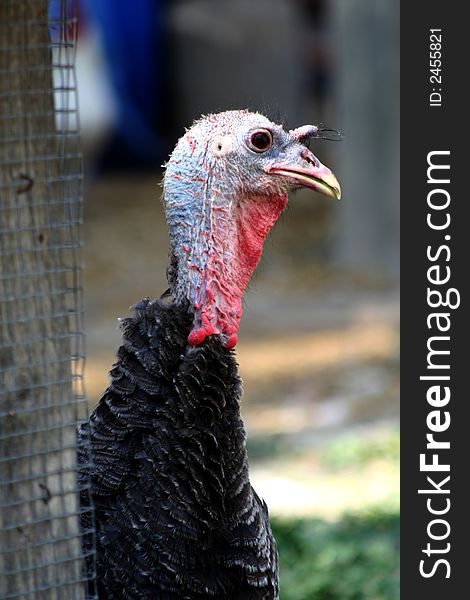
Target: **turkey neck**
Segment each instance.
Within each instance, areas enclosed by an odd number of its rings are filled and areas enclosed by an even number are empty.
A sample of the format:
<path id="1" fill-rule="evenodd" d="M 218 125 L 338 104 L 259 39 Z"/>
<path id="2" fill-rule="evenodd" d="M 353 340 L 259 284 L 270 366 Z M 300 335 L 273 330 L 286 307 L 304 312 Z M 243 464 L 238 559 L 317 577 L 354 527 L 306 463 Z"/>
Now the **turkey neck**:
<path id="1" fill-rule="evenodd" d="M 242 314 L 242 300 L 245 289 L 252 274 L 261 257 L 264 239 L 286 205 L 288 195 L 282 194 L 275 196 L 234 194 L 231 190 L 240 189 L 234 182 L 235 174 L 228 172 L 219 172 L 216 163 L 211 163 L 205 155 L 199 156 L 196 151 L 184 160 L 173 157 L 167 167 L 164 185 L 164 203 L 169 227 L 171 266 L 169 272 L 173 295 L 177 304 L 188 302 L 193 312 L 193 321 L 188 340 L 189 345 L 197 346 L 208 336 L 220 333 L 227 348 L 232 349 L 238 340 L 236 335 Z"/>

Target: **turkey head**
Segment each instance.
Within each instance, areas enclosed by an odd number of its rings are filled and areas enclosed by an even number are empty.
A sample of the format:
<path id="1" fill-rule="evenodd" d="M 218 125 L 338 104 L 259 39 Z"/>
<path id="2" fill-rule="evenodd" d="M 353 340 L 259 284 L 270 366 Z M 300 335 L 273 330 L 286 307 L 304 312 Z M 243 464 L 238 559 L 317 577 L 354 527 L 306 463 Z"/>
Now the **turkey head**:
<path id="1" fill-rule="evenodd" d="M 194 315 L 192 328 L 188 338 L 188 345 L 197 346 L 209 335 L 222 335 L 227 348 L 233 348 L 237 341 L 237 332 L 242 312 L 242 297 L 247 284 L 261 256 L 264 239 L 286 205 L 289 191 L 299 187 L 307 187 L 329 197 L 340 199 L 340 186 L 332 172 L 320 162 L 305 144 L 319 129 L 310 124 L 287 132 L 261 114 L 245 111 L 229 111 L 207 116 L 195 122 L 178 142 L 166 166 L 163 197 L 169 230 L 171 259 L 169 277 L 174 300 L 180 303 L 187 302 Z"/>

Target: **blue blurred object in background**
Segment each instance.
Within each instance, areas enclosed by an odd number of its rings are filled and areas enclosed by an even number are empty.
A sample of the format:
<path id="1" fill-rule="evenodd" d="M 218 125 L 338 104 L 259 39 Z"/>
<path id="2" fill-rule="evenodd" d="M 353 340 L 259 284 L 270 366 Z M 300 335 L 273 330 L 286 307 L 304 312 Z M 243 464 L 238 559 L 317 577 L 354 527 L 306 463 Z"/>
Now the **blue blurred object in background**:
<path id="1" fill-rule="evenodd" d="M 169 151 L 160 134 L 162 118 L 165 81 L 163 29 L 164 2 L 160 0 L 141 0 L 137 3 L 126 0 L 83 0 L 81 14 L 90 26 L 99 30 L 101 40 L 116 104 L 116 117 L 113 131 L 96 162 L 97 170 L 104 171 L 125 168 L 154 167 L 160 164 Z"/>

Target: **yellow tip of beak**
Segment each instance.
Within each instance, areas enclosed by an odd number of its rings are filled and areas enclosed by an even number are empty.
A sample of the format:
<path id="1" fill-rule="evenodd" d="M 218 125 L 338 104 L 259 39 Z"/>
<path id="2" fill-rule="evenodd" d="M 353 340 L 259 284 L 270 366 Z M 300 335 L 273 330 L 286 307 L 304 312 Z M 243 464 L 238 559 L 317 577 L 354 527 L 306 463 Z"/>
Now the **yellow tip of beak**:
<path id="1" fill-rule="evenodd" d="M 321 180 L 319 180 L 319 187 L 323 188 L 317 190 L 327 196 L 335 198 L 340 201 L 341 197 L 341 188 L 339 183 L 335 175 L 330 172 L 330 174 L 322 176 Z"/>

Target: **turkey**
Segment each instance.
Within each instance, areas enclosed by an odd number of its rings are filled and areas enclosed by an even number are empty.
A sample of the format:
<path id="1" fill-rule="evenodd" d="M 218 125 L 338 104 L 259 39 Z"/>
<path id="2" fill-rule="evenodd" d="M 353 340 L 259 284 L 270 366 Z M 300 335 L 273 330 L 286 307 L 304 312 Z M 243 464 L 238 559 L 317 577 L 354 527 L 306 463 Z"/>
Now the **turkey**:
<path id="1" fill-rule="evenodd" d="M 94 513 L 93 523 L 85 492 L 82 497 L 83 529 L 95 528 L 97 589 L 99 599 L 218 600 L 272 600 L 279 597 L 277 548 L 270 527 L 267 507 L 250 484 L 243 423 L 240 414 L 241 382 L 234 353 L 241 314 L 243 293 L 261 256 L 264 239 L 286 206 L 289 190 L 306 186 L 330 197 L 340 198 L 340 187 L 333 173 L 318 160 L 306 145 L 311 137 L 328 137 L 328 131 L 309 125 L 287 131 L 261 114 L 244 111 L 229 111 L 200 118 L 179 140 L 167 164 L 164 178 L 163 199 L 170 236 L 169 290 L 158 299 L 143 299 L 134 308 L 134 315 L 121 321 L 123 339 L 110 375 L 111 382 L 88 421 L 78 428 L 81 484 L 90 486 Z M 84 535 L 85 549 L 91 549 L 92 537 Z"/>

